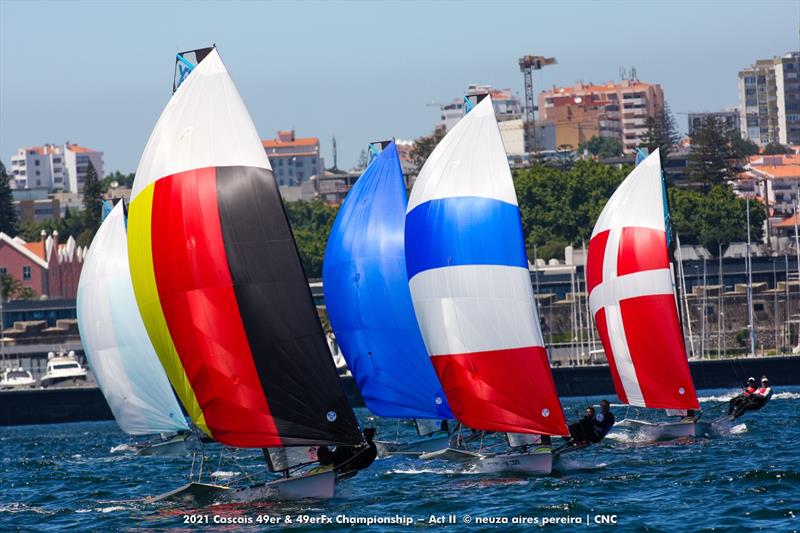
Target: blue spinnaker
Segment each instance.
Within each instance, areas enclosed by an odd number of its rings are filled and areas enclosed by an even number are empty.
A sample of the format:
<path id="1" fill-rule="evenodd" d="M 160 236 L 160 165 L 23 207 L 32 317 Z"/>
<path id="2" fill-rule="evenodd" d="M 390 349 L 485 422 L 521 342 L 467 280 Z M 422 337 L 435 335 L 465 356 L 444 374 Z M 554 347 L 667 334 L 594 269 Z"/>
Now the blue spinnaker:
<path id="1" fill-rule="evenodd" d="M 328 240 L 323 267 L 323 282 L 328 316 L 337 340 L 368 408 L 378 416 L 393 418 L 437 418 L 448 419 L 453 417 L 438 379 L 429 358 L 418 327 L 408 285 L 404 247 L 404 229 L 407 194 L 395 142 L 391 142 L 371 163 L 350 191 L 340 209 Z"/>

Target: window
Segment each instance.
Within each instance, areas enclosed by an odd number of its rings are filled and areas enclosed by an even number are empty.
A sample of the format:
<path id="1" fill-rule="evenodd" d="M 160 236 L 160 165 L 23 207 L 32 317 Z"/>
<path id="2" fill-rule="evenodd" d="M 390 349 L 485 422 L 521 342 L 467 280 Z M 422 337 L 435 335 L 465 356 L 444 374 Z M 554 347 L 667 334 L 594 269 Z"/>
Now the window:
<path id="1" fill-rule="evenodd" d="M 7 268 L 5 267 L 0 267 L 0 275 L 8 273 L 7 272 Z"/>
<path id="2" fill-rule="evenodd" d="M 35 166 L 40 166 L 40 162 L 39 160 L 35 160 Z"/>
<path id="3" fill-rule="evenodd" d="M 23 280 L 30 280 L 31 278 L 31 267 L 29 266 L 24 266 L 23 269 Z"/>

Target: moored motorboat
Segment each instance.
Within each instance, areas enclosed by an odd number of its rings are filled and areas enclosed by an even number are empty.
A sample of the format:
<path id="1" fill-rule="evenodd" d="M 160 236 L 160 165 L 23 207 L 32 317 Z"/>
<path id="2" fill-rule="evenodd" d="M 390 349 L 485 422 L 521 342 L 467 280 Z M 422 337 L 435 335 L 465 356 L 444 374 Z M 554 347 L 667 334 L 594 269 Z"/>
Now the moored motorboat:
<path id="1" fill-rule="evenodd" d="M 40 378 L 40 383 L 41 387 L 46 388 L 60 384 L 78 384 L 78 382 L 86 382 L 88 374 L 87 369 L 82 366 L 77 359 L 74 351 L 66 352 L 49 352 L 48 357 L 45 374 Z"/>

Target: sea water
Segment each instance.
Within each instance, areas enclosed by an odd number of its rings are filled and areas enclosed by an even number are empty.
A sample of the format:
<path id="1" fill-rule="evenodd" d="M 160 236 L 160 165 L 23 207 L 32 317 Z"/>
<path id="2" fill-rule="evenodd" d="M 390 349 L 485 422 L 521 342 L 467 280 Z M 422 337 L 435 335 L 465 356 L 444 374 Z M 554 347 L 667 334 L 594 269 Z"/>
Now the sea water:
<path id="1" fill-rule="evenodd" d="M 267 528 L 331 530 L 350 525 L 366 530 L 389 531 L 448 529 L 455 531 L 545 528 L 556 531 L 615 528 L 622 531 L 733 530 L 797 531 L 800 527 L 800 416 L 800 387 L 777 387 L 772 401 L 760 412 L 747 414 L 733 425 L 721 427 L 719 437 L 651 443 L 616 428 L 602 444 L 565 456 L 555 474 L 543 477 L 520 474 L 477 474 L 449 464 L 396 457 L 378 461 L 357 476 L 338 484 L 336 497 L 326 501 L 258 502 L 192 508 L 168 503 L 147 503 L 143 498 L 173 489 L 187 482 L 191 468 L 198 474 L 200 457 L 137 457 L 128 438 L 112 421 L 0 428 L 0 530 L 68 531 L 182 528 L 188 530 L 218 527 L 228 531 L 262 530 Z M 208 447 L 203 464 L 203 481 L 229 482 L 242 472 L 257 473 L 264 471 L 261 450 L 225 450 L 215 444 Z M 357 411 L 363 425 L 376 425 L 380 439 L 414 438 L 413 425 L 377 419 L 361 408 Z M 735 390 L 700 391 L 705 420 L 712 420 L 721 414 Z M 597 403 L 601 397 L 564 399 L 564 411 L 570 420 L 588 403 Z M 618 420 L 645 416 L 618 405 L 613 409 Z"/>

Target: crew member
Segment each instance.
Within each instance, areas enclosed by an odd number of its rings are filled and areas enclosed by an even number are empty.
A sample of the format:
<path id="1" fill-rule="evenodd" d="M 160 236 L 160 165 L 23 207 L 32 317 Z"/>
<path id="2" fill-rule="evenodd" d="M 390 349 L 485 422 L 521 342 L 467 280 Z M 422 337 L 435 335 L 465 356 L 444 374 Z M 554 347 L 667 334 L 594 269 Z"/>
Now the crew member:
<path id="1" fill-rule="evenodd" d="M 601 441 L 615 424 L 615 418 L 613 414 L 610 410 L 610 405 L 608 401 L 604 399 L 600 403 L 601 412 L 597 415 L 595 427 L 598 438 L 595 442 Z"/>
<path id="2" fill-rule="evenodd" d="M 755 411 L 759 410 L 768 403 L 772 396 L 773 392 L 769 384 L 769 379 L 764 375 L 761 380 L 761 387 L 755 390 L 737 409 L 733 414 L 733 418 L 736 419 L 747 411 Z"/>
<path id="3" fill-rule="evenodd" d="M 742 405 L 756 390 L 756 381 L 754 377 L 751 377 L 747 379 L 747 384 L 744 390 L 738 395 L 733 398 L 729 401 L 728 415 L 730 415 Z"/>
<path id="4" fill-rule="evenodd" d="M 332 465 L 334 469 L 340 477 L 345 476 L 353 475 L 359 471 L 370 466 L 377 456 L 377 448 L 373 441 L 375 430 L 374 428 L 366 428 L 363 433 L 366 440 L 366 444 L 355 446 L 338 446 L 332 451 L 325 446 L 321 446 L 317 451 L 317 456 L 321 466 L 325 466 Z"/>

